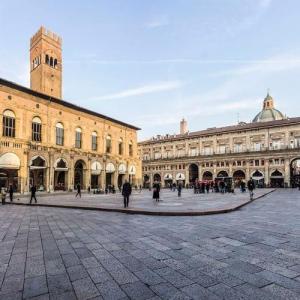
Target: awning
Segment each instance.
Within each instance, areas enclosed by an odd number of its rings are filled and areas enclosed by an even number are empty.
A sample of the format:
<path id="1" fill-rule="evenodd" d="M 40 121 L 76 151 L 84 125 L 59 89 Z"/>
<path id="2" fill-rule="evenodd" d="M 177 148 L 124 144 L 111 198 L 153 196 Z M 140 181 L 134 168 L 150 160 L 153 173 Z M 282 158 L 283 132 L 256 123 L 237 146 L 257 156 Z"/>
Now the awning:
<path id="1" fill-rule="evenodd" d="M 173 177 L 172 176 L 170 173 L 166 173 L 168 174 L 165 174 L 164 179 L 167 180 L 172 180 Z"/>
<path id="2" fill-rule="evenodd" d="M 126 165 L 122 163 L 121 163 L 118 168 L 119 175 L 120 174 L 125 174 L 126 172 Z"/>
<path id="3" fill-rule="evenodd" d="M 112 163 L 108 163 L 106 166 L 106 173 L 111 173 L 115 172 L 115 167 Z"/>
<path id="4" fill-rule="evenodd" d="M 101 162 L 95 161 L 91 164 L 91 174 L 94 175 L 99 175 L 101 173 L 102 167 L 100 163 Z"/>
<path id="5" fill-rule="evenodd" d="M 129 166 L 129 173 L 128 171 L 129 175 L 135 175 L 136 173 L 136 167 L 134 165 L 130 165 L 132 166 Z"/>
<path id="6" fill-rule="evenodd" d="M 180 173 L 176 174 L 176 180 L 185 180 L 185 175 L 183 173 Z"/>
<path id="7" fill-rule="evenodd" d="M 20 160 L 18 156 L 16 154 L 12 153 L 6 153 L 0 156 L 0 168 L 5 169 L 19 169 L 20 167 Z"/>

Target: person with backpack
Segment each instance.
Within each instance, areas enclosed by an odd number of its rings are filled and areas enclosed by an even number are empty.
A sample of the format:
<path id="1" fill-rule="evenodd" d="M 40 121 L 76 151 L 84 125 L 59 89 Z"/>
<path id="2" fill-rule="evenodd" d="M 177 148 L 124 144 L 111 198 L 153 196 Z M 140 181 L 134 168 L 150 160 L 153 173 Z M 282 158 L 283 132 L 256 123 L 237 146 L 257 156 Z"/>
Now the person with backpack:
<path id="1" fill-rule="evenodd" d="M 36 186 L 34 185 L 32 185 L 31 189 L 31 193 L 30 204 L 32 204 L 32 201 L 34 198 L 35 202 L 36 203 L 37 203 L 36 194 Z"/>
<path id="2" fill-rule="evenodd" d="M 253 200 L 254 193 L 253 191 L 255 188 L 255 183 L 253 179 L 252 178 L 251 176 L 250 179 L 247 184 L 248 190 L 250 194 L 250 200 Z"/>
<path id="3" fill-rule="evenodd" d="M 126 179 L 125 182 L 123 185 L 122 190 L 122 194 L 124 198 L 124 208 L 128 208 L 129 202 L 129 198 L 131 194 L 132 190 L 132 188 L 130 184 Z"/>

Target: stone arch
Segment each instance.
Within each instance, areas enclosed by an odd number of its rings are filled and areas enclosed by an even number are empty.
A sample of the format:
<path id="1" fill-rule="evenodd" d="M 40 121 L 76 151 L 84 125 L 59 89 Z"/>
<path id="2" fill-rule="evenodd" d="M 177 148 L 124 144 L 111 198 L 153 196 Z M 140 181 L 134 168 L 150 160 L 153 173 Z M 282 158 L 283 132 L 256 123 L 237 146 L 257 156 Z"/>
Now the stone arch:
<path id="1" fill-rule="evenodd" d="M 86 162 L 82 159 L 78 159 L 74 164 L 74 188 L 75 186 L 75 189 L 78 184 L 84 189 L 86 188 L 85 183 L 85 175 L 87 167 L 86 166 Z"/>
<path id="2" fill-rule="evenodd" d="M 213 173 L 209 171 L 204 171 L 202 176 L 202 180 L 213 180 Z"/>
<path id="3" fill-rule="evenodd" d="M 217 175 L 217 177 L 228 177 L 228 172 L 224 170 L 220 171 Z"/>
<path id="4" fill-rule="evenodd" d="M 284 171 L 283 173 L 280 169 L 280 172 L 277 168 L 270 173 L 270 183 L 271 187 L 284 187 Z"/>
<path id="5" fill-rule="evenodd" d="M 37 155 L 33 156 L 30 160 L 29 164 L 30 168 L 31 166 L 36 167 L 47 167 L 48 163 L 47 165 L 47 160 L 41 155 Z"/>
<path id="6" fill-rule="evenodd" d="M 241 170 L 237 170 L 233 172 L 233 178 L 236 179 L 245 179 L 246 175 L 245 171 Z"/>
<path id="7" fill-rule="evenodd" d="M 14 153 L 13 152 L 9 152 L 2 154 L 0 157 L 0 191 L 2 187 L 9 188 L 7 187 L 12 186 L 15 191 L 19 191 L 20 189 L 20 183 L 19 179 L 18 174 L 20 167 L 20 160 L 18 156 Z"/>
<path id="8" fill-rule="evenodd" d="M 153 176 L 153 181 L 156 181 L 161 182 L 161 175 L 159 173 L 155 173 Z"/>
<path id="9" fill-rule="evenodd" d="M 300 157 L 295 157 L 295 158 L 291 160 L 290 165 L 290 183 L 291 187 L 296 187 L 300 185 Z"/>

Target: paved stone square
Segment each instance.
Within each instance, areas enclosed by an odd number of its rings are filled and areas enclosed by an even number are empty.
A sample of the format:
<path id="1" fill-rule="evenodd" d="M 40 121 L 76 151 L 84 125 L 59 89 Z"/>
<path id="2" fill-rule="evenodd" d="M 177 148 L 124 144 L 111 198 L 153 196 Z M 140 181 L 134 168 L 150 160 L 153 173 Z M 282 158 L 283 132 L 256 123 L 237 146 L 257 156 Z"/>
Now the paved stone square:
<path id="1" fill-rule="evenodd" d="M 119 213 L 33 206 L 0 205 L 0 299 L 161 299 L 300 299 L 300 192 L 296 190 L 278 190 L 232 213 L 206 216 L 182 217 L 133 215 Z"/>
<path id="2" fill-rule="evenodd" d="M 153 213 L 175 214 L 180 212 L 184 214 L 197 213 L 202 214 L 220 212 L 234 209 L 249 202 L 250 198 L 248 192 L 242 193 L 237 188 L 234 194 L 209 193 L 201 194 L 194 194 L 193 189 L 183 189 L 181 197 L 178 198 L 177 191 L 171 191 L 168 189 L 162 189 L 160 195 L 160 201 L 156 202 L 152 198 L 152 191 L 147 190 L 135 191 L 134 190 L 130 198 L 129 208 L 124 209 L 122 193 L 110 194 L 93 194 L 83 193 L 81 199 L 78 195 L 76 199 L 75 193 L 55 194 L 37 194 L 38 204 L 56 206 L 96 208 L 106 210 L 112 210 L 124 212 Z M 270 192 L 274 189 L 256 189 L 254 198 L 260 197 Z M 29 195 L 15 198 L 15 203 L 29 203 Z"/>

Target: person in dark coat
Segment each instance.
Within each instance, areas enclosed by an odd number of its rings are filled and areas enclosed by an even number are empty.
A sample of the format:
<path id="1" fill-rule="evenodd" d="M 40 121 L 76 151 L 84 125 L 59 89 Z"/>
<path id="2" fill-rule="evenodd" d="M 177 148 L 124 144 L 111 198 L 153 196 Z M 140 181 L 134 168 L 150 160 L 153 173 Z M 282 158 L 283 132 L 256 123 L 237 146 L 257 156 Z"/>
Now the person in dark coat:
<path id="1" fill-rule="evenodd" d="M 205 188 L 206 188 L 206 192 L 209 193 L 210 185 L 207 181 Z"/>
<path id="2" fill-rule="evenodd" d="M 123 185 L 122 190 L 122 194 L 124 198 L 124 208 L 128 207 L 129 203 L 129 198 L 131 194 L 132 190 L 132 188 L 130 184 L 126 179 L 125 182 Z"/>
<path id="3" fill-rule="evenodd" d="M 78 194 L 81 199 L 81 186 L 79 182 L 76 186 L 77 191 L 76 196 L 77 198 Z"/>
<path id="4" fill-rule="evenodd" d="M 153 185 L 153 199 L 157 200 L 155 201 L 158 202 L 159 202 L 160 196 L 160 184 L 157 182 L 156 181 Z"/>
<path id="5" fill-rule="evenodd" d="M 250 198 L 251 200 L 253 199 L 253 195 L 254 195 L 253 191 L 255 188 L 255 184 L 253 179 L 251 178 L 253 177 L 251 177 L 247 184 L 248 189 L 250 194 Z"/>
<path id="6" fill-rule="evenodd" d="M 182 187 L 181 183 L 179 183 L 178 186 L 177 190 L 178 188 L 178 197 L 181 197 Z"/>
<path id="7" fill-rule="evenodd" d="M 31 194 L 30 203 L 31 205 L 33 198 L 35 201 L 35 203 L 37 203 L 36 194 L 36 186 L 34 185 L 32 185 L 31 190 Z"/>
<path id="8" fill-rule="evenodd" d="M 13 191 L 14 193 L 13 187 L 11 184 L 9 187 L 9 194 L 10 202 L 14 201 L 13 200 Z"/>

